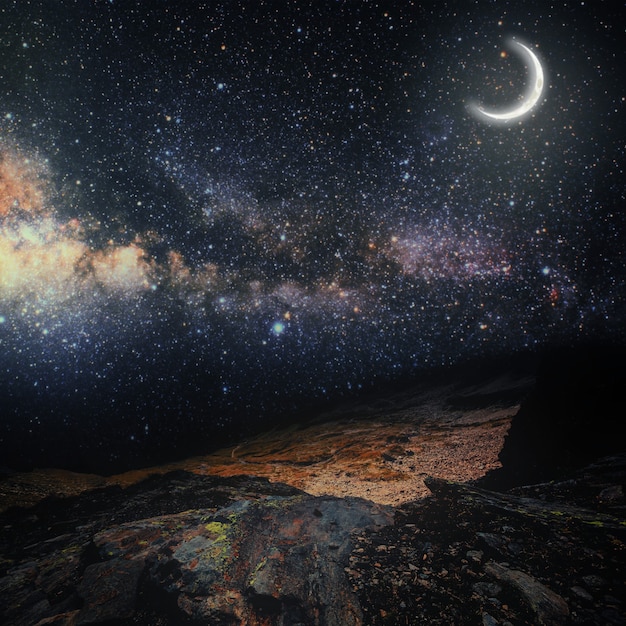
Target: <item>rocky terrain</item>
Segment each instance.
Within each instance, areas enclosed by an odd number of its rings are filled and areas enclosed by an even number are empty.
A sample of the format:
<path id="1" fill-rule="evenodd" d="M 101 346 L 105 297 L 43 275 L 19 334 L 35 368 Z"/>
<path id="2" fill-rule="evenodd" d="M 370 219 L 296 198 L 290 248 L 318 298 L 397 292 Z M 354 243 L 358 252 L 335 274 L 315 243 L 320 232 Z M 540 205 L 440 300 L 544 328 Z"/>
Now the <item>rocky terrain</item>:
<path id="1" fill-rule="evenodd" d="M 626 450 L 621 433 L 624 366 L 601 353 L 567 354 L 545 357 L 533 378 L 528 371 L 478 371 L 353 404 L 309 422 L 266 433 L 234 447 L 177 463 L 104 477 L 45 470 L 22 473 L 6 472 L 0 481 L 0 623 L 17 625 L 74 624 L 144 625 L 221 624 L 277 625 L 438 624 L 516 625 L 559 624 L 626 624 Z"/>
<path id="2" fill-rule="evenodd" d="M 429 494 L 424 482 L 426 475 L 461 481 L 475 479 L 500 466 L 498 456 L 521 399 L 527 396 L 534 381 L 525 371 L 496 373 L 473 382 L 452 383 L 446 380 L 338 408 L 315 419 L 260 434 L 233 447 L 218 450 L 210 454 L 154 467 L 143 468 L 108 477 L 50 469 L 8 474 L 0 484 L 0 511 L 11 506 L 27 507 L 50 495 L 63 496 L 77 495 L 88 490 L 110 486 L 128 487 L 150 476 L 181 470 L 200 475 L 223 476 L 251 475 L 291 485 L 313 495 L 360 496 L 382 504 L 400 504 Z"/>

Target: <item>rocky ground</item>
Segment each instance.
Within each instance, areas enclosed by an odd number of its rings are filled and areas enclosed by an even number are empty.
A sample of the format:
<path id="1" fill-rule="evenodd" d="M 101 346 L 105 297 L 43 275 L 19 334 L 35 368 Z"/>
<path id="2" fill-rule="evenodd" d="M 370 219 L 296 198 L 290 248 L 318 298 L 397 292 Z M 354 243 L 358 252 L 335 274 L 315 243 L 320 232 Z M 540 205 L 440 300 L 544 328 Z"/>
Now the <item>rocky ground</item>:
<path id="1" fill-rule="evenodd" d="M 221 624 L 277 625 L 442 624 L 512 625 L 563 624 L 608 625 L 626 623 L 626 453 L 619 435 L 624 372 L 584 357 L 580 362 L 594 373 L 578 378 L 580 366 L 568 355 L 559 358 L 559 377 L 554 378 L 554 361 L 539 369 L 537 383 L 525 372 L 499 372 L 428 385 L 368 400 L 307 423 L 266 433 L 230 449 L 169 465 L 105 477 L 41 470 L 23 474 L 7 473 L 0 481 L 0 623 L 17 625 L 74 624 L 142 625 Z M 570 424 L 566 438 L 559 430 Z"/>
<path id="2" fill-rule="evenodd" d="M 394 524 L 380 530 L 359 533 L 356 538 L 357 547 L 350 556 L 349 575 L 369 624 L 482 624 L 486 626 L 513 624 L 570 624 L 603 625 L 626 623 L 626 535 L 624 502 L 622 486 L 626 477 L 626 456 L 606 459 L 581 471 L 566 481 L 536 486 L 504 494 L 434 479 L 427 481 L 433 496 L 397 509 Z"/>

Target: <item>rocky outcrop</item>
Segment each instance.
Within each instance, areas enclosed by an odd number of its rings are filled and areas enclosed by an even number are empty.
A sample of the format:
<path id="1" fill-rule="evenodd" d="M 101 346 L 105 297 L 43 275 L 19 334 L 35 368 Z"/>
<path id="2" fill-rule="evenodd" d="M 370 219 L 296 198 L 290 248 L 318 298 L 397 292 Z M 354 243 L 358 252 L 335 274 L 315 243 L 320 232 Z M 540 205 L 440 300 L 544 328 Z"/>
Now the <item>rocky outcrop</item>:
<path id="1" fill-rule="evenodd" d="M 258 501 L 242 500 L 209 515 L 202 511 L 185 512 L 178 515 L 143 520 L 106 530 L 95 536 L 94 543 L 101 557 L 114 563 L 124 559 L 140 564 L 150 585 L 155 586 L 172 596 L 183 614 L 200 623 L 222 623 L 255 624 L 267 619 L 276 624 L 320 624 L 341 626 L 356 625 L 362 622 L 359 606 L 343 570 L 352 547 L 351 531 L 368 527 L 376 527 L 391 523 L 392 517 L 388 509 L 363 500 L 303 496 L 271 497 Z M 116 579 L 120 574 L 119 567 L 114 569 Z"/>
<path id="2" fill-rule="evenodd" d="M 131 621 L 135 624 L 195 623 L 228 624 L 316 624 L 343 626 L 362 624 L 361 609 L 344 571 L 352 548 L 352 533 L 360 529 L 381 527 L 393 522 L 392 509 L 358 498 L 313 497 L 306 494 L 247 496 L 244 488 L 234 502 L 215 509 L 196 509 L 115 524 L 84 534 L 81 529 L 31 546 L 34 551 L 29 561 L 8 567 L 0 583 L 4 618 L 14 624 L 72 623 L 78 625 Z M 164 476 L 162 497 L 166 498 L 169 479 Z M 79 499 L 70 504 L 80 510 L 85 503 Z M 159 596 L 156 615 L 151 598 Z M 217 490 L 225 490 L 218 479 L 214 485 Z M 258 484 L 267 491 L 273 490 L 268 484 Z M 185 476 L 175 476 L 179 487 Z M 192 484 L 199 478 L 188 475 Z"/>
<path id="3" fill-rule="evenodd" d="M 535 485 L 504 493 L 441 479 L 426 479 L 431 497 L 393 508 L 357 498 L 314 497 L 286 486 L 248 477 L 211 479 L 181 472 L 152 478 L 125 490 L 109 488 L 72 498 L 48 500 L 28 509 L 15 509 L 0 516 L 0 621 L 15 626 L 113 624 L 117 626 L 252 625 L 360 625 L 419 624 L 471 626 L 626 624 L 625 521 L 623 487 L 626 480 L 626 456 L 616 456 L 593 464 L 561 481 Z"/>
<path id="4" fill-rule="evenodd" d="M 570 613 L 569 608 L 564 599 L 546 586 L 531 576 L 521 571 L 511 569 L 504 564 L 491 562 L 484 565 L 484 572 L 497 580 L 509 585 L 518 591 L 531 608 L 537 619 L 537 623 L 543 626 L 558 626 L 565 624 Z"/>

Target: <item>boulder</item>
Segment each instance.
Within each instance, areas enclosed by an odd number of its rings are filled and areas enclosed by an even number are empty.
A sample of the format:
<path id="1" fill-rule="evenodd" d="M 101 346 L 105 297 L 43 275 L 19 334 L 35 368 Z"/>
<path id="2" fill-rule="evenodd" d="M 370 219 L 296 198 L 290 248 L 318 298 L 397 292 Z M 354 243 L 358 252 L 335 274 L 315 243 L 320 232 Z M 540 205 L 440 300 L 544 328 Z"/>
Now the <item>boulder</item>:
<path id="1" fill-rule="evenodd" d="M 393 516 L 390 508 L 357 498 L 315 497 L 304 495 L 288 497 L 269 497 L 259 500 L 242 500 L 213 512 L 193 511 L 132 522 L 99 533 L 93 540 L 105 562 L 87 568 L 86 579 L 94 597 L 85 610 L 91 620 L 96 603 L 102 612 L 117 611 L 116 618 L 127 617 L 131 609 L 130 596 L 121 595 L 118 583 L 128 575 L 127 591 L 130 595 L 145 565 L 149 584 L 174 598 L 183 616 L 199 622 L 216 624 L 257 623 L 267 618 L 274 624 L 317 624 L 344 626 L 361 624 L 362 618 L 360 608 L 344 570 L 352 547 L 351 533 L 356 530 L 378 527 L 392 523 Z M 136 565 L 130 573 L 119 567 L 122 558 Z M 108 601 L 101 600 L 102 595 L 109 597 Z"/>

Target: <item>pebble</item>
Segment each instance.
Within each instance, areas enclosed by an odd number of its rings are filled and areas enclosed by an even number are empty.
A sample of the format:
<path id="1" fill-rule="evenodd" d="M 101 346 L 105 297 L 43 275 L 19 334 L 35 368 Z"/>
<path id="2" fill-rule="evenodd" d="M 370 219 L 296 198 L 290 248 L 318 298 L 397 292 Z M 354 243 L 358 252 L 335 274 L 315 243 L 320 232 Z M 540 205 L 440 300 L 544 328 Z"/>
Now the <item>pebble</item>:
<path id="1" fill-rule="evenodd" d="M 482 551 L 478 550 L 469 550 L 466 554 L 467 559 L 471 560 L 475 562 L 479 563 L 482 561 L 484 554 Z"/>
<path id="2" fill-rule="evenodd" d="M 478 532 L 476 533 L 477 537 L 481 539 L 488 546 L 496 550 L 501 551 L 505 550 L 506 544 L 506 539 L 502 536 L 491 533 Z"/>
<path id="3" fill-rule="evenodd" d="M 593 596 L 585 589 L 579 586 L 573 586 L 570 590 L 577 596 L 582 599 L 593 603 Z"/>
<path id="4" fill-rule="evenodd" d="M 494 597 L 500 594 L 502 590 L 501 586 L 495 583 L 482 581 L 475 583 L 472 587 L 473 591 L 479 595 L 485 597 Z"/>
<path id="5" fill-rule="evenodd" d="M 498 624 L 497 620 L 487 613 L 483 613 L 482 618 L 482 622 L 483 626 L 498 626 Z"/>
<path id="6" fill-rule="evenodd" d="M 591 574 L 583 577 L 582 579 L 586 586 L 594 590 L 600 589 L 606 586 L 607 582 L 600 576 L 595 574 Z"/>

